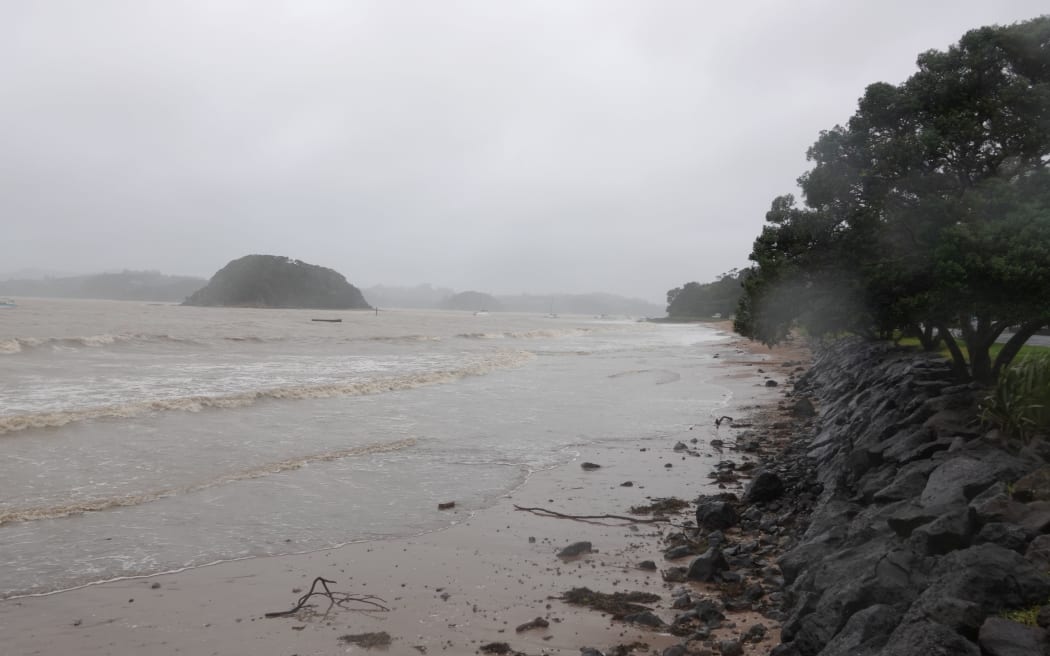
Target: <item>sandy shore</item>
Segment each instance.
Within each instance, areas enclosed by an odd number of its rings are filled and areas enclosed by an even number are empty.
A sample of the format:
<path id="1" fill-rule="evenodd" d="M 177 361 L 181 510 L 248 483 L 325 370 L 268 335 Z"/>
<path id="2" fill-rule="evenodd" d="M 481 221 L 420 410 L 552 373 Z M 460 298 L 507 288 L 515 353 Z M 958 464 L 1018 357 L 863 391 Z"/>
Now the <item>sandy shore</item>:
<path id="1" fill-rule="evenodd" d="M 733 429 L 713 426 L 713 417 L 697 415 L 695 426 L 658 439 L 609 442 L 582 447 L 576 462 L 531 476 L 526 484 L 491 507 L 471 513 L 461 509 L 442 510 L 458 523 L 447 530 L 416 537 L 363 543 L 308 554 L 236 561 L 177 573 L 90 586 L 60 594 L 0 601 L 0 650 L 5 654 L 274 654 L 474 654 L 486 643 L 507 642 L 513 650 L 530 654 L 579 654 L 582 646 L 606 649 L 620 644 L 645 643 L 653 654 L 681 640 L 668 633 L 622 622 L 594 610 L 569 605 L 555 597 L 582 585 L 601 592 L 648 591 L 661 596 L 652 609 L 668 623 L 673 617 L 671 590 L 687 587 L 699 596 L 715 594 L 698 583 L 664 583 L 660 573 L 637 568 L 639 561 L 654 560 L 661 570 L 673 564 L 662 558 L 664 534 L 677 530 L 667 524 L 632 524 L 615 520 L 586 522 L 547 517 L 516 510 L 514 506 L 540 507 L 572 515 L 627 514 L 630 508 L 664 496 L 686 499 L 719 491 L 707 475 L 720 457 L 707 444 L 712 438 L 732 439 Z M 798 355 L 792 351 L 771 352 L 737 343 L 710 346 L 722 358 L 712 380 L 733 394 L 725 414 L 742 416 L 757 406 L 774 406 L 783 388 L 765 386 L 767 377 L 783 382 L 789 369 L 769 367 L 764 375 L 757 371 L 761 364 Z M 289 617 L 265 618 L 267 612 L 288 610 L 318 575 L 334 581 L 333 591 L 380 597 L 388 612 L 359 603 L 330 609 L 323 598 L 315 598 L 317 605 Z M 392 643 L 371 649 L 341 640 L 342 635 L 386 631 Z M 591 541 L 596 551 L 569 561 L 555 556 L 561 548 L 581 540 Z M 722 633 L 738 634 L 755 622 L 774 625 L 761 617 L 739 615 Z M 540 616 L 550 625 L 516 633 L 515 628 Z M 701 455 L 684 455 L 672 449 L 679 440 L 691 444 Z M 745 645 L 745 654 L 767 654 L 770 642 Z M 692 509 L 671 518 L 676 525 L 692 520 Z M 581 462 L 600 463 L 600 469 L 583 471 Z"/>

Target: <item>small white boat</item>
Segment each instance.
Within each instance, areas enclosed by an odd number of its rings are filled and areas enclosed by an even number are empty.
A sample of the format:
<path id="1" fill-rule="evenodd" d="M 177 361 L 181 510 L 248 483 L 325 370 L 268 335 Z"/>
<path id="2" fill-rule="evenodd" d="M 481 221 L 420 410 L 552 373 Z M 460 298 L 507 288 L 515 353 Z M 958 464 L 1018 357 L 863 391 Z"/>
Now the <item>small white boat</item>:
<path id="1" fill-rule="evenodd" d="M 0 298 L 0 309 L 9 308 L 14 308 L 18 306 L 10 299 L 4 298 Z"/>

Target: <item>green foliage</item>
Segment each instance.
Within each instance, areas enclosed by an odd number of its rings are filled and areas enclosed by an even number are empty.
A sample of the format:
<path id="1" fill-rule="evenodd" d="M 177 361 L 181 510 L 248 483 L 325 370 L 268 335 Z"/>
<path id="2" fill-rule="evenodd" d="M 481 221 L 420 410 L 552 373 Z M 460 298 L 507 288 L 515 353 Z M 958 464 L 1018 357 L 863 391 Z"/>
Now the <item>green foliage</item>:
<path id="1" fill-rule="evenodd" d="M 1022 609 L 1007 610 L 1000 613 L 1001 617 L 1027 626 L 1034 627 L 1038 626 L 1037 619 L 1042 606 L 1043 605 L 1038 604 Z"/>
<path id="2" fill-rule="evenodd" d="M 840 332 L 886 337 L 902 332 L 919 337 L 928 349 L 946 343 L 960 375 L 990 383 L 1035 331 L 1050 321 L 1050 205 L 1050 15 L 1006 27 L 986 27 L 971 31 L 946 51 L 930 51 L 919 55 L 917 72 L 901 85 L 870 84 L 848 123 L 823 132 L 807 154 L 814 167 L 799 179 L 805 204 L 799 207 L 790 195 L 775 199 L 750 257 L 754 263 L 737 314 L 737 331 L 770 344 L 782 339 L 795 324 L 818 336 Z M 990 349 L 1010 326 L 1015 335 L 993 360 Z"/>
<path id="3" fill-rule="evenodd" d="M 1027 357 L 1014 363 L 1003 371 L 994 389 L 981 403 L 981 419 L 987 424 L 997 427 L 1006 434 L 1028 441 L 1036 434 L 1050 432 L 1050 355 L 1042 354 Z"/>
<path id="4" fill-rule="evenodd" d="M 667 291 L 667 312 L 670 318 L 706 318 L 718 314 L 724 317 L 730 316 L 737 306 L 743 293 L 742 285 L 749 271 L 739 271 L 735 269 L 719 276 L 716 281 L 709 283 L 688 282 L 682 287 Z"/>

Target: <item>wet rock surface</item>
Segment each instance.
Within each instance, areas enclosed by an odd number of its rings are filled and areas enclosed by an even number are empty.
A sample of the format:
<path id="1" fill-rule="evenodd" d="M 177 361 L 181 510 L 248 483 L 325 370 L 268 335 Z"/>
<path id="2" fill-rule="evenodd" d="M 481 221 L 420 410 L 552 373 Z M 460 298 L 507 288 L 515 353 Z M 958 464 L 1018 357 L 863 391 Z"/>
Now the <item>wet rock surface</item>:
<path id="1" fill-rule="evenodd" d="M 1011 613 L 1030 608 L 1032 616 L 1050 600 L 1050 470 L 1037 448 L 1024 449 L 982 429 L 976 418 L 976 404 L 983 392 L 978 386 L 956 384 L 945 361 L 885 344 L 842 342 L 818 354 L 811 369 L 800 378 L 782 408 L 807 425 L 781 455 L 764 466 L 784 481 L 780 494 L 763 493 L 757 477 L 744 497 L 751 507 L 738 508 L 744 526 L 754 522 L 769 529 L 781 548 L 777 563 L 785 586 L 777 591 L 783 616 L 781 643 L 771 652 L 782 656 L 894 656 L 946 654 L 1050 654 L 1050 642 L 1044 629 L 1010 620 Z M 725 552 L 730 568 L 736 569 L 732 553 Z"/>

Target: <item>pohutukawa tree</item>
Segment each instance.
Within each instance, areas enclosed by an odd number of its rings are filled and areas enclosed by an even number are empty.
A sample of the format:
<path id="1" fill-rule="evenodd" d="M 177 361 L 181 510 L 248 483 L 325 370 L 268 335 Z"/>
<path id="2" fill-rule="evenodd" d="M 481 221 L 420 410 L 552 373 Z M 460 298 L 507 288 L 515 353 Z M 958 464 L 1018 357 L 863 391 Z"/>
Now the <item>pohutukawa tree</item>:
<path id="1" fill-rule="evenodd" d="M 918 56 L 918 71 L 901 85 L 870 84 L 848 124 L 823 132 L 807 154 L 814 167 L 799 179 L 805 204 L 799 207 L 791 196 L 776 198 L 751 255 L 753 265 L 737 315 L 737 331 L 767 343 L 777 343 L 796 322 L 816 335 L 845 331 L 884 338 L 898 331 L 917 336 L 928 349 L 945 342 L 960 377 L 992 382 L 1034 332 L 1050 323 L 1050 15 L 1022 23 L 973 30 L 945 52 L 929 51 Z M 1011 336 L 993 361 L 989 349 L 1009 329 Z"/>

